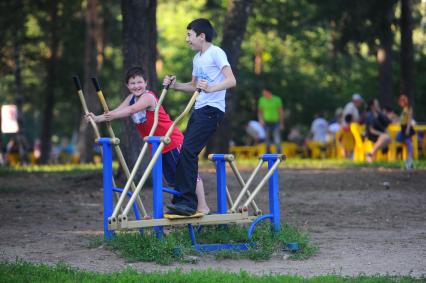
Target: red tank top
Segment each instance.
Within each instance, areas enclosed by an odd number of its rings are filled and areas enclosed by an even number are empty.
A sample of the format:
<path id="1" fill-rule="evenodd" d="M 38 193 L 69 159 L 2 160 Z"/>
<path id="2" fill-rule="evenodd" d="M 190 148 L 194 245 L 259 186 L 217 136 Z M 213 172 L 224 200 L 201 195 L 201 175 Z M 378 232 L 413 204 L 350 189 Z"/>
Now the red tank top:
<path id="1" fill-rule="evenodd" d="M 147 110 L 138 112 L 132 115 L 138 116 L 140 122 L 135 122 L 135 119 L 132 119 L 135 123 L 137 129 L 142 138 L 148 136 L 154 122 L 154 111 Z M 168 130 L 173 123 L 168 115 L 161 105 L 158 115 L 158 124 L 156 129 L 153 136 L 165 136 Z M 178 128 L 174 128 L 170 137 L 171 141 L 170 143 L 165 145 L 163 149 L 163 153 L 165 153 L 181 146 L 183 142 L 184 137 Z M 158 99 L 153 92 L 147 91 L 144 95 L 152 95 L 157 102 Z M 129 104 L 131 105 L 135 103 L 135 97 L 133 96 Z"/>

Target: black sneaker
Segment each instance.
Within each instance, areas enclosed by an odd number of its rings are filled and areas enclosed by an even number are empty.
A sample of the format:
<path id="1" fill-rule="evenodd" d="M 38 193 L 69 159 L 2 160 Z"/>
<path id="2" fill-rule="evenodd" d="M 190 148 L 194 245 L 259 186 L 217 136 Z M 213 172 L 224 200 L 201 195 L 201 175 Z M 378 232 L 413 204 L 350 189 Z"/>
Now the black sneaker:
<path id="1" fill-rule="evenodd" d="M 169 204 L 166 206 L 169 210 L 169 211 L 165 213 L 169 214 L 173 214 L 177 215 L 190 216 L 196 213 L 196 210 L 184 205 L 174 204 Z"/>

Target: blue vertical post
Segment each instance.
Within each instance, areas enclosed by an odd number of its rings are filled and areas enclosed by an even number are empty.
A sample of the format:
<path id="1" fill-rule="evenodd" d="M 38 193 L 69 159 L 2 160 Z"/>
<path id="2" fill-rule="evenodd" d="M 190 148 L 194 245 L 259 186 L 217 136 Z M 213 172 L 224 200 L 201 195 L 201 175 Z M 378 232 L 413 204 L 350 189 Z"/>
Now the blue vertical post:
<path id="1" fill-rule="evenodd" d="M 102 155 L 103 167 L 103 190 L 104 210 L 103 214 L 104 222 L 104 236 L 106 239 L 110 239 L 114 236 L 114 232 L 108 229 L 108 217 L 112 216 L 113 210 L 113 184 L 112 179 L 113 181 L 112 168 L 112 146 L 110 142 L 112 140 L 109 138 L 99 138 L 99 142 L 102 146 L 103 151 Z"/>
<path id="2" fill-rule="evenodd" d="M 222 214 L 228 213 L 227 212 L 227 204 L 226 183 L 226 162 L 224 158 L 224 154 L 214 154 L 213 157 L 216 163 L 217 185 L 217 209 L 218 209 L 217 213 Z"/>
<path id="3" fill-rule="evenodd" d="M 280 212 L 278 183 L 279 177 L 278 168 L 277 168 L 272 175 L 269 180 L 269 205 L 270 213 L 274 216 L 270 219 L 274 227 L 275 232 L 278 232 L 280 229 Z M 268 169 L 270 169 L 278 158 L 278 155 L 274 154 L 270 154 L 267 159 L 268 161 Z"/>
<path id="4" fill-rule="evenodd" d="M 163 218 L 163 196 L 162 173 L 162 153 L 156 161 L 152 170 L 153 186 L 153 218 L 158 219 Z M 158 148 L 161 141 L 159 137 L 148 137 L 148 141 L 152 146 L 152 154 L 154 155 Z M 155 233 L 156 231 L 157 238 L 162 238 L 163 234 L 163 229 L 160 225 L 154 228 Z"/>

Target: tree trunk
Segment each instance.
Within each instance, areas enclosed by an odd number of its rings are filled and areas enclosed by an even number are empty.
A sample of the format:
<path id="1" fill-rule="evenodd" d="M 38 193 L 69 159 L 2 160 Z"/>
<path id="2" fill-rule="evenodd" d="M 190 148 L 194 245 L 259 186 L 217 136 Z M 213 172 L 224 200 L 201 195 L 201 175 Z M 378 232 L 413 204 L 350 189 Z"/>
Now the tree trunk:
<path id="1" fill-rule="evenodd" d="M 383 15 L 381 19 L 379 35 L 380 44 L 377 51 L 377 59 L 379 67 L 379 101 L 382 106 L 391 106 L 393 101 L 392 90 L 392 52 L 393 36 L 391 28 L 392 21 L 394 14 L 394 3 L 390 3 L 387 5 L 383 5 L 384 10 Z"/>
<path id="2" fill-rule="evenodd" d="M 223 38 L 222 39 L 221 46 L 227 55 L 230 64 L 235 76 L 237 76 L 238 70 L 238 64 L 241 51 L 241 45 L 246 29 L 247 23 L 251 10 L 252 4 L 252 0 L 230 0 L 228 3 L 228 10 L 225 18 Z M 218 130 L 207 146 L 207 150 L 206 154 L 213 152 L 220 153 L 226 153 L 229 149 L 229 143 L 232 137 L 231 134 L 234 126 L 232 117 L 234 112 L 234 108 L 238 101 L 237 97 L 231 93 L 234 91 L 232 90 L 227 90 L 226 101 L 226 113 L 225 118 Z"/>
<path id="3" fill-rule="evenodd" d="M 58 24 L 57 20 L 58 16 L 58 5 L 57 1 L 51 1 L 50 6 L 50 40 L 49 45 L 50 53 L 50 57 L 47 62 L 46 94 L 43 113 L 42 131 L 41 140 L 41 156 L 40 161 L 44 164 L 48 162 L 50 157 L 51 145 L 52 124 L 53 118 L 53 112 L 55 101 L 55 87 L 57 78 L 56 74 L 57 68 L 57 62 L 59 41 L 58 34 Z"/>
<path id="4" fill-rule="evenodd" d="M 121 5 L 123 17 L 123 61 L 124 72 L 134 66 L 141 66 L 145 73 L 145 78 L 148 82 L 149 89 L 156 91 L 157 83 L 156 63 L 157 55 L 156 45 L 157 41 L 156 16 L 157 0 L 151 0 L 142 1 L 134 0 L 122 0 Z M 121 138 L 121 145 L 123 150 L 123 154 L 131 171 L 134 165 L 142 147 L 143 143 L 131 119 L 125 119 L 123 135 Z M 125 87 L 123 91 L 124 96 L 128 96 L 128 91 Z"/>
<path id="5" fill-rule="evenodd" d="M 102 53 L 102 19 L 98 12 L 97 0 L 88 0 L 87 4 L 85 20 L 86 24 L 85 47 L 84 66 L 84 93 L 86 102 L 90 111 L 97 114 L 101 112 L 101 106 L 96 94 L 95 90 L 90 79 L 92 77 L 96 77 L 101 63 L 99 59 Z M 80 123 L 79 132 L 79 138 L 77 146 L 81 162 L 91 162 L 93 154 L 94 134 L 93 130 L 89 123 L 88 124 L 83 118 Z"/>
<path id="6" fill-rule="evenodd" d="M 401 82 L 402 86 L 401 88 L 402 92 L 408 96 L 412 105 L 413 103 L 412 98 L 414 98 L 413 92 L 414 88 L 413 82 L 414 74 L 414 58 L 413 43 L 412 32 L 413 28 L 412 17 L 412 0 L 401 0 L 401 18 L 400 22 L 401 36 Z"/>

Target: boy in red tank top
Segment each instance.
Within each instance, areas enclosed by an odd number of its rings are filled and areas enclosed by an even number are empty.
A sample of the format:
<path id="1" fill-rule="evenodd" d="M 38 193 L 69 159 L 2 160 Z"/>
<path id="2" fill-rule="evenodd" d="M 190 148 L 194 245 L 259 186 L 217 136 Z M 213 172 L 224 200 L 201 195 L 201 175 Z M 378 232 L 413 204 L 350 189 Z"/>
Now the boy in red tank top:
<path id="1" fill-rule="evenodd" d="M 154 112 L 158 99 L 153 92 L 146 89 L 147 84 L 144 78 L 144 73 L 141 67 L 133 67 L 127 71 L 125 79 L 127 88 L 129 89 L 130 93 L 118 107 L 106 113 L 99 115 L 95 115 L 92 113 L 86 114 L 86 121 L 90 117 L 97 123 L 113 120 L 130 116 L 135 124 L 138 131 L 142 138 L 148 135 L 154 123 Z M 163 175 L 168 185 L 174 187 L 175 183 L 175 178 L 176 166 L 181 147 L 184 137 L 177 127 L 175 128 L 170 136 L 171 142 L 163 148 L 162 154 L 163 168 Z M 158 125 L 153 136 L 164 136 L 173 123 L 163 107 L 161 105 L 158 116 Z M 198 200 L 197 211 L 207 214 L 210 211 L 205 200 L 203 183 L 199 175 L 197 179 L 196 193 Z"/>

